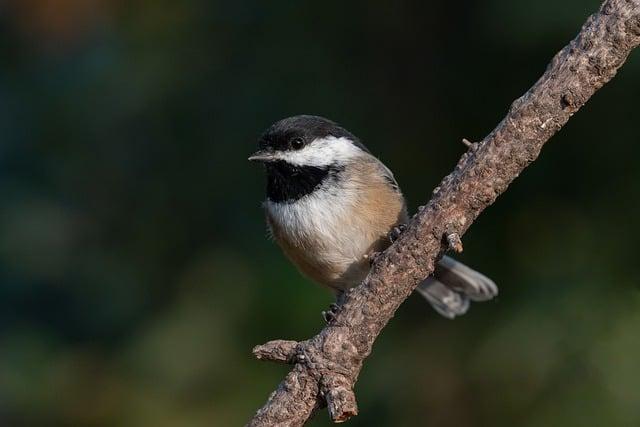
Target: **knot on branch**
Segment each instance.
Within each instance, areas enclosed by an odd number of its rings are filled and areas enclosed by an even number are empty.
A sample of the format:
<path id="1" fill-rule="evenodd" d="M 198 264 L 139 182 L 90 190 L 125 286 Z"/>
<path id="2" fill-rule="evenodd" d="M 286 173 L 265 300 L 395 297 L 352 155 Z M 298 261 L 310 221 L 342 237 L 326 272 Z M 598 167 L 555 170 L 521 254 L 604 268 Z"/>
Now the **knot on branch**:
<path id="1" fill-rule="evenodd" d="M 576 100 L 574 94 L 570 91 L 568 91 L 562 95 L 560 99 L 562 110 L 572 108 L 576 105 Z M 546 127 L 546 124 L 545 126 L 542 127 Z M 550 120 L 552 119 L 547 119 Z"/>
<path id="2" fill-rule="evenodd" d="M 462 142 L 470 151 L 474 151 L 477 149 L 478 145 L 478 143 L 476 143 L 472 142 L 465 138 L 464 139 L 463 137 Z"/>
<path id="3" fill-rule="evenodd" d="M 344 327 L 335 327 L 321 340 L 315 340 L 300 342 L 288 340 L 276 340 L 257 346 L 253 350 L 254 356 L 260 360 L 268 360 L 283 363 L 296 364 L 298 370 L 302 370 L 317 383 L 319 393 L 326 403 L 331 420 L 336 423 L 343 422 L 356 415 L 358 411 L 355 395 L 353 391 L 353 386 L 365 355 L 361 355 L 357 348 L 349 340 L 349 330 Z"/>
<path id="4" fill-rule="evenodd" d="M 320 385 L 321 393 L 324 397 L 331 420 L 335 423 L 341 423 L 358 414 L 357 402 L 352 387 L 352 382 L 347 378 L 341 375 L 326 375 L 322 377 Z"/>
<path id="5" fill-rule="evenodd" d="M 321 394 L 324 398 L 331 420 L 336 423 L 343 422 L 358 414 L 358 409 L 353 387 L 364 357 L 350 341 L 348 327 L 336 327 L 331 329 L 331 333 L 327 334 L 322 341 L 316 341 L 317 347 L 312 347 L 309 351 L 311 359 L 309 366 L 314 368 L 314 373 L 318 379 Z"/>
<path id="6" fill-rule="evenodd" d="M 449 249 L 455 251 L 456 253 L 460 253 L 463 252 L 463 247 L 461 239 L 459 234 L 455 232 L 451 233 L 449 233 L 446 237 L 447 245 Z"/>
<path id="7" fill-rule="evenodd" d="M 298 342 L 289 340 L 273 340 L 261 345 L 259 345 L 253 348 L 253 355 L 259 360 L 265 360 L 291 364 L 295 362 L 298 351 Z"/>

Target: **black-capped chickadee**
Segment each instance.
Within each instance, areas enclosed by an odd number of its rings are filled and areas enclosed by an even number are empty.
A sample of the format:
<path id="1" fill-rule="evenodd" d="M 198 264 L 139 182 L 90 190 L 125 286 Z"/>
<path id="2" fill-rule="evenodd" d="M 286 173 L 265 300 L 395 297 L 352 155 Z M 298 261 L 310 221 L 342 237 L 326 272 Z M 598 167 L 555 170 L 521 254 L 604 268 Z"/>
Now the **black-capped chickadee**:
<path id="1" fill-rule="evenodd" d="M 264 163 L 267 176 L 267 199 L 264 204 L 268 226 L 271 234 L 287 256 L 305 276 L 339 293 L 359 284 L 369 272 L 371 254 L 382 251 L 391 244 L 389 234 L 408 221 L 406 203 L 392 172 L 365 147 L 354 135 L 330 120 L 318 116 L 301 115 L 280 120 L 267 129 L 259 140 L 259 149 L 249 160 Z M 467 312 L 469 301 L 486 301 L 497 295 L 498 289 L 492 280 L 446 255 L 437 264 L 434 274 L 419 285 L 417 291 L 428 300 L 437 312 L 449 319 Z"/>

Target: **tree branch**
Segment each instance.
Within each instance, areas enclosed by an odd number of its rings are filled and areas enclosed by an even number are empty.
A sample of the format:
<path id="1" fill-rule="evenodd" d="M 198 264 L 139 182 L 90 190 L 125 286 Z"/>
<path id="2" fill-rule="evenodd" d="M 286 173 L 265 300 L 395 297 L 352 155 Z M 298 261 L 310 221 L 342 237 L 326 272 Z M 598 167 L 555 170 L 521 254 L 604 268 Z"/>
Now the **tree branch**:
<path id="1" fill-rule="evenodd" d="M 257 347 L 254 352 L 259 358 L 293 363 L 294 367 L 250 422 L 249 426 L 302 426 L 317 408 L 327 405 L 333 422 L 343 422 L 358 413 L 353 389 L 364 360 L 370 353 L 374 341 L 400 305 L 421 281 L 433 272 L 435 261 L 448 249 L 463 250 L 460 238 L 481 212 L 492 203 L 525 168 L 537 158 L 542 147 L 594 93 L 615 76 L 632 49 L 640 43 L 640 0 L 606 0 L 596 14 L 588 18 L 577 37 L 554 57 L 543 75 L 527 93 L 513 103 L 507 115 L 482 142 L 468 145 L 468 151 L 462 156 L 453 172 L 442 180 L 429 203 L 416 214 L 398 240 L 377 258 L 370 273 L 363 283 L 347 293 L 335 318 L 314 337 L 305 342 L 276 341 Z"/>

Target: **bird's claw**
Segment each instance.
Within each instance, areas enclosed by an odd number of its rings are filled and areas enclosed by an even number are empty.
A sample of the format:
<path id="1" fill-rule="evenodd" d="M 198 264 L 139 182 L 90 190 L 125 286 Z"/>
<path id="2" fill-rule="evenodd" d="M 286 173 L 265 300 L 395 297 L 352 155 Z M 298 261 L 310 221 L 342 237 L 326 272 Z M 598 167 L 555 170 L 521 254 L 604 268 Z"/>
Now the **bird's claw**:
<path id="1" fill-rule="evenodd" d="M 339 310 L 339 306 L 335 303 L 331 303 L 329 306 L 329 310 L 325 311 L 322 311 L 322 315 L 327 324 L 334 320 Z"/>
<path id="2" fill-rule="evenodd" d="M 394 243 L 406 229 L 408 225 L 404 224 L 399 224 L 396 226 L 394 226 L 388 234 L 388 238 L 392 244 L 393 243 Z"/>

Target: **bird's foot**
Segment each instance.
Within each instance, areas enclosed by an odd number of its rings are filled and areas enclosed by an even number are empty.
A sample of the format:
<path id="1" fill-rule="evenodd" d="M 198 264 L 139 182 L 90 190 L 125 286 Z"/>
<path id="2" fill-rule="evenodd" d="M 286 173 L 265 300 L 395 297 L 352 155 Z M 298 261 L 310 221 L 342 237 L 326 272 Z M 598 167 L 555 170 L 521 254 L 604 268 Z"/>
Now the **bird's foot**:
<path id="1" fill-rule="evenodd" d="M 322 311 L 322 315 L 327 324 L 334 320 L 339 310 L 339 306 L 335 303 L 331 303 L 329 306 L 329 310 L 325 311 Z"/>
<path id="2" fill-rule="evenodd" d="M 394 243 L 406 229 L 407 228 L 407 224 L 399 224 L 396 226 L 394 226 L 388 234 L 388 238 L 391 243 Z"/>

